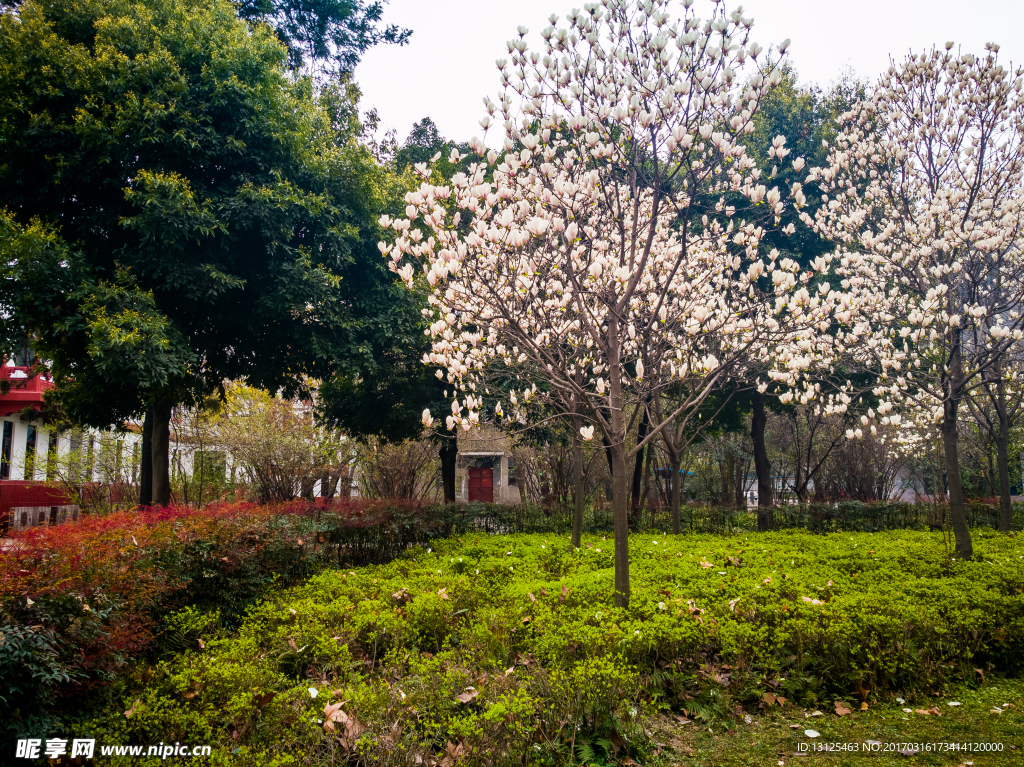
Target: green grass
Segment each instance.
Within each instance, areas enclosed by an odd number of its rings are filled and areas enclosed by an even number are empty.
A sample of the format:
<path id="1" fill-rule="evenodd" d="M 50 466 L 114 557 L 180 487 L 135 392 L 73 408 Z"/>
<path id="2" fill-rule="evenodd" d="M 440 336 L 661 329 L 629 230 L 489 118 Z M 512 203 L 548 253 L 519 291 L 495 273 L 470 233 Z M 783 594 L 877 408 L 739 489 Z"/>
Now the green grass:
<path id="1" fill-rule="evenodd" d="M 339 764 L 412 765 L 453 756 L 453 763 L 472 765 L 671 764 L 773 764 L 854 757 L 794 757 L 798 733 L 787 726 L 798 720 L 823 733 L 820 739 L 947 740 L 946 735 L 981 737 L 1016 722 L 1021 686 L 1000 678 L 1020 671 L 1024 630 L 1024 547 L 1018 537 L 975 533 L 979 561 L 952 561 L 940 534 L 897 531 L 871 534 L 636 535 L 631 538 L 633 595 L 628 610 L 612 606 L 612 541 L 592 535 L 579 552 L 552 535 L 466 536 L 411 550 L 388 565 L 327 572 L 254 608 L 237 633 L 220 630 L 215 617 L 186 612 L 172 618 L 167 644 L 183 651 L 157 668 L 141 669 L 122 691 L 122 703 L 77 730 L 113 742 L 149 744 L 182 740 L 214 744 L 214 757 L 203 764 L 260 765 Z M 943 717 L 904 715 L 893 700 L 902 696 L 913 709 L 941 705 L 954 693 L 964 706 L 942 708 Z M 1007 713 L 980 715 L 1001 695 L 1002 688 L 1017 695 Z M 966 755 L 961 761 L 1013 764 L 1012 756 Z M 833 712 L 837 699 L 858 713 L 840 719 Z M 334 733 L 324 733 L 324 718 L 336 710 Z M 997 686 L 969 688 L 983 676 Z M 693 723 L 664 728 L 681 715 Z M 804 721 L 803 709 L 827 712 Z"/>

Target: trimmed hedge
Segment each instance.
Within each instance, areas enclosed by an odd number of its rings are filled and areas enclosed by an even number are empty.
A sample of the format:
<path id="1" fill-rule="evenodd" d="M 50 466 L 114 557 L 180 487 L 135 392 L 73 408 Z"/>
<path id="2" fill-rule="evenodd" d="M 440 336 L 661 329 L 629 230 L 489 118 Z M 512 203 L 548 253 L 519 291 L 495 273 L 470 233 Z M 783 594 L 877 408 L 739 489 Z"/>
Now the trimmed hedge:
<path id="1" fill-rule="evenodd" d="M 0 555 L 0 611 L 4 624 L 0 638 L 0 721 L 19 734 L 52 731 L 59 713 L 99 705 L 110 685 L 119 682 L 134 660 L 160 654 L 166 614 L 190 604 L 203 611 L 217 610 L 223 625 L 231 627 L 268 587 L 297 584 L 324 568 L 318 548 L 312 554 L 302 538 L 311 527 L 310 518 L 281 510 L 242 505 L 207 509 L 173 508 L 83 518 L 79 523 L 29 530 L 7 539 Z"/>
<path id="2" fill-rule="evenodd" d="M 190 648 L 198 630 L 234 630 L 261 595 L 304 582 L 324 570 L 390 562 L 413 548 L 434 546 L 444 539 L 480 533 L 567 535 L 572 521 L 565 511 L 543 507 L 464 504 L 430 507 L 409 503 L 357 500 L 314 505 L 300 501 L 271 508 L 247 504 L 219 505 L 200 510 L 183 507 L 118 513 L 53 528 L 36 528 L 10 537 L 0 552 L 0 612 L 4 620 L 0 644 L 0 716 L 17 734 L 49 732 L 61 721 L 57 711 L 89 710 L 104 703 L 137 662 L 150 662 Z M 781 527 L 804 526 L 819 532 L 837 529 L 873 530 L 900 524 L 924 529 L 934 518 L 934 506 L 841 504 L 832 506 L 777 507 L 776 524 Z M 685 508 L 685 528 L 692 533 L 730 532 L 739 535 L 756 525 L 756 516 L 746 510 Z M 590 535 L 610 534 L 612 521 L 608 512 L 588 510 L 584 528 Z M 644 530 L 660 529 L 669 520 L 662 512 L 634 520 Z M 972 521 L 985 524 L 984 506 Z M 194 610 L 188 621 L 181 617 L 186 607 Z"/>
<path id="3" fill-rule="evenodd" d="M 976 533 L 980 561 L 951 561 L 940 534 L 911 531 L 821 535 L 791 531 L 731 536 L 638 534 L 631 539 L 633 594 L 629 609 L 612 607 L 612 541 L 589 535 L 581 551 L 547 535 L 469 536 L 411 548 L 388 565 L 322 573 L 298 588 L 276 594 L 253 610 L 237 633 L 200 627 L 188 652 L 159 665 L 151 679 L 128 687 L 114 713 L 75 728 L 76 735 L 143 744 L 187 739 L 214 745 L 214 764 L 251 765 L 349 764 L 404 765 L 448 760 L 468 765 L 572 764 L 583 748 L 645 760 L 656 746 L 645 735 L 650 717 L 665 710 L 723 728 L 746 712 L 781 705 L 819 706 L 839 698 L 857 706 L 900 694 L 912 702 L 951 683 L 1020 672 L 1024 655 L 1024 575 L 1019 537 Z M 198 616 L 190 611 L 181 622 L 196 627 Z"/>

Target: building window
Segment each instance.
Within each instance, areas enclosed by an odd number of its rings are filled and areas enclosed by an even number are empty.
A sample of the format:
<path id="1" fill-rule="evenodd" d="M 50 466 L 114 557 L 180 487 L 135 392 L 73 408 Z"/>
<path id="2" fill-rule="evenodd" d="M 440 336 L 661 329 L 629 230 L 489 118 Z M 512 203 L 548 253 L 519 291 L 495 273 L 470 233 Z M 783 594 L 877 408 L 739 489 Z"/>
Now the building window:
<path id="1" fill-rule="evenodd" d="M 83 476 L 83 482 L 93 482 L 93 472 L 95 452 L 95 438 L 91 435 L 88 440 L 88 444 Z"/>
<path id="2" fill-rule="evenodd" d="M 53 481 L 56 477 L 58 450 L 58 437 L 56 431 L 52 431 L 49 435 L 48 440 L 48 449 L 46 473 L 46 477 L 47 481 Z"/>
<path id="3" fill-rule="evenodd" d="M 5 480 L 10 478 L 11 468 L 11 461 L 13 437 L 13 423 L 9 421 L 3 421 L 2 444 L 2 449 L 0 449 L 0 478 Z"/>
<path id="4" fill-rule="evenodd" d="M 82 436 L 80 432 L 73 432 L 70 434 L 67 460 L 67 475 L 70 481 L 77 481 L 82 471 Z"/>
<path id="5" fill-rule="evenodd" d="M 37 431 L 35 426 L 29 425 L 27 431 L 25 450 L 25 459 L 24 480 L 34 480 L 34 473 L 36 453 Z"/>

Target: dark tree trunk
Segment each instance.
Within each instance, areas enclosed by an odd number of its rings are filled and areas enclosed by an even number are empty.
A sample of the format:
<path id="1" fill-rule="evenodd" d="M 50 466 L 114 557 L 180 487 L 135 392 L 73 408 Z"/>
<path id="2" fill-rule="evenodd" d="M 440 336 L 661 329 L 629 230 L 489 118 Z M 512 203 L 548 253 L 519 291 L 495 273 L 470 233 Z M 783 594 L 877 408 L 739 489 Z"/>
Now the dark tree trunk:
<path id="1" fill-rule="evenodd" d="M 966 511 L 959 464 L 957 419 L 959 402 L 956 398 L 948 398 L 944 406 L 943 421 L 940 428 L 943 442 L 946 476 L 949 492 L 949 512 L 956 543 L 956 553 L 961 559 L 970 560 L 973 556 L 973 548 L 970 534 L 966 520 Z"/>
<path id="2" fill-rule="evenodd" d="M 170 404 L 160 404 L 153 408 L 151 447 L 152 477 L 152 505 L 163 506 L 169 505 L 171 497 L 169 449 L 170 423 L 172 408 Z"/>
<path id="3" fill-rule="evenodd" d="M 612 484 L 613 488 L 613 519 L 614 527 L 615 606 L 624 608 L 629 606 L 630 593 L 628 536 L 629 530 L 628 504 L 626 480 L 626 463 L 625 448 L 621 440 L 610 448 L 613 468 Z"/>
<path id="4" fill-rule="evenodd" d="M 584 460 L 582 442 L 579 432 L 579 425 L 577 420 L 576 428 L 573 438 L 574 488 L 573 492 L 574 500 L 574 509 L 572 535 L 572 544 L 574 548 L 579 548 L 581 544 L 582 527 L 584 507 Z"/>
<path id="5" fill-rule="evenodd" d="M 140 460 L 139 506 L 152 506 L 153 498 L 152 446 L 153 424 L 153 409 L 146 411 L 143 424 Z"/>
<path id="6" fill-rule="evenodd" d="M 727 507 L 731 506 L 733 502 L 734 489 L 731 482 L 734 480 L 735 468 L 735 454 L 730 447 L 726 447 L 725 454 L 720 465 L 721 493 L 721 505 Z"/>
<path id="7" fill-rule="evenodd" d="M 341 469 L 340 480 L 339 497 L 346 500 L 351 498 L 352 494 L 353 467 L 350 465 L 346 465 Z"/>
<path id="8" fill-rule="evenodd" d="M 737 508 L 741 509 L 745 509 L 745 480 L 748 467 L 743 460 L 737 460 L 735 463 L 734 482 L 733 486 L 734 496 L 734 501 Z"/>
<path id="9" fill-rule="evenodd" d="M 301 497 L 309 501 L 313 501 L 313 496 L 316 478 L 313 476 L 302 477 L 300 485 L 300 493 Z"/>
<path id="10" fill-rule="evenodd" d="M 458 449 L 457 444 L 457 434 L 449 438 L 445 438 L 439 452 L 442 474 L 442 483 L 445 503 L 454 503 L 456 499 L 456 461 Z"/>
<path id="11" fill-rule="evenodd" d="M 650 518 L 650 523 L 653 527 L 655 518 L 655 505 L 650 502 L 650 481 L 652 470 L 652 463 L 654 459 L 653 447 L 650 443 L 645 451 L 645 460 L 641 500 L 640 498 L 641 509 L 646 508 L 649 510 Z"/>
<path id="12" fill-rule="evenodd" d="M 681 499 L 682 483 L 680 473 L 680 459 L 678 455 L 670 453 L 670 467 L 671 476 L 669 485 L 672 528 L 674 534 L 681 534 Z"/>
<path id="13" fill-rule="evenodd" d="M 755 471 L 757 479 L 758 495 L 758 531 L 767 531 L 773 528 L 773 502 L 770 469 L 765 442 L 765 430 L 767 418 L 763 395 L 755 390 L 752 396 L 753 413 L 752 422 L 752 435 Z"/>
<path id="14" fill-rule="evenodd" d="M 1009 470 L 1009 420 L 1006 404 L 1004 383 L 1000 380 L 996 387 L 995 405 L 998 421 L 998 430 L 996 438 L 997 450 L 997 463 L 999 476 L 1000 494 L 1000 510 L 999 531 L 1009 533 L 1012 519 L 1012 509 Z"/>
<path id="15" fill-rule="evenodd" d="M 328 500 L 332 499 L 335 493 L 335 488 L 339 477 L 328 472 L 322 475 L 320 479 L 320 496 Z"/>
<path id="16" fill-rule="evenodd" d="M 625 440 L 626 436 L 626 424 L 623 417 L 623 406 L 624 400 L 621 383 L 620 350 L 617 339 L 618 321 L 613 314 L 608 324 L 610 385 L 609 398 L 609 428 L 606 435 L 610 444 L 613 494 L 613 506 L 615 591 L 614 604 L 620 608 L 628 608 L 630 600 L 629 519 Z"/>
<path id="17" fill-rule="evenodd" d="M 610 444 L 606 436 L 602 436 L 602 442 L 609 469 L 609 475 L 613 477 L 614 475 L 614 466 Z"/>
<path id="18" fill-rule="evenodd" d="M 639 522 L 641 487 L 643 476 L 645 448 L 640 448 L 636 455 L 630 494 L 630 503 L 631 515 L 635 521 Z M 637 439 L 638 444 L 646 437 L 649 423 L 647 411 L 645 407 L 638 426 Z"/>

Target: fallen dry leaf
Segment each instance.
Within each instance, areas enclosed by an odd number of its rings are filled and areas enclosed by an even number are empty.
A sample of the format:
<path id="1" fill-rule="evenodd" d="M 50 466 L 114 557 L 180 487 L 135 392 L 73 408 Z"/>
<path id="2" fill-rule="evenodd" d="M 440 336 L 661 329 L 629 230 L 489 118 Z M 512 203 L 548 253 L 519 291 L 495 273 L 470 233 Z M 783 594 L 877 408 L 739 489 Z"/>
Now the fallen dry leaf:
<path id="1" fill-rule="evenodd" d="M 327 704 L 324 709 L 325 720 L 323 726 L 325 732 L 336 732 L 335 724 L 340 725 L 343 730 L 343 736 L 338 738 L 338 742 L 344 747 L 351 749 L 355 747 L 355 742 L 367 728 L 353 716 L 342 709 L 345 701 L 333 704 Z"/>
<path id="2" fill-rule="evenodd" d="M 836 700 L 834 705 L 835 707 L 836 714 L 840 716 L 844 716 L 849 714 L 852 712 L 850 708 L 846 706 L 844 702 Z"/>
<path id="3" fill-rule="evenodd" d="M 439 763 L 441 767 L 451 767 L 459 761 L 465 751 L 462 743 L 454 744 L 449 741 L 446 746 L 445 753 Z"/>
<path id="4" fill-rule="evenodd" d="M 407 589 L 403 587 L 391 595 L 393 600 L 400 603 L 405 603 L 411 600 L 412 596 Z"/>
<path id="5" fill-rule="evenodd" d="M 324 732 L 335 732 L 335 722 L 342 722 L 342 718 L 345 714 L 342 710 L 343 703 L 339 702 L 325 705 L 324 712 L 325 719 L 323 725 Z"/>
<path id="6" fill-rule="evenodd" d="M 456 696 L 456 699 L 464 704 L 469 702 L 479 695 L 479 690 L 472 688 L 467 688 L 464 692 Z"/>
<path id="7" fill-rule="evenodd" d="M 141 705 L 141 700 L 137 699 L 129 709 L 124 712 L 125 718 L 129 718 L 136 713 L 136 708 Z"/>

